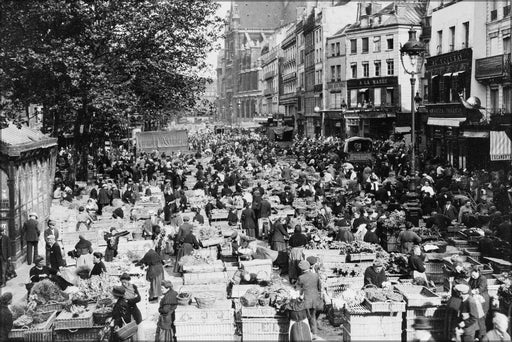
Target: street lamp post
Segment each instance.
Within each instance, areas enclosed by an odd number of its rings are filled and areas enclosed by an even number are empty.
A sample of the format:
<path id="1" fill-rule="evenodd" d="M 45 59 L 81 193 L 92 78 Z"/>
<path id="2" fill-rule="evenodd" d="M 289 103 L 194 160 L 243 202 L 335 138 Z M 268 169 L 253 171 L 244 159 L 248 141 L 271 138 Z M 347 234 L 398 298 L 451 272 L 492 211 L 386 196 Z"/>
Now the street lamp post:
<path id="1" fill-rule="evenodd" d="M 400 57 L 402 65 L 406 73 L 410 75 L 411 93 L 411 108 L 412 122 L 411 133 L 412 135 L 411 140 L 412 148 L 411 173 L 415 176 L 416 166 L 416 136 L 415 103 L 415 86 L 416 80 L 415 76 L 420 73 L 426 50 L 424 44 L 416 39 L 416 31 L 412 27 L 409 31 L 409 39 L 400 49 Z M 404 62 L 404 55 L 409 59 L 410 71 Z"/>
<path id="2" fill-rule="evenodd" d="M 321 117 L 321 123 L 320 136 L 323 137 L 324 135 L 324 115 L 321 111 L 320 107 L 316 106 L 314 108 L 314 112 L 316 113 L 320 113 Z"/>

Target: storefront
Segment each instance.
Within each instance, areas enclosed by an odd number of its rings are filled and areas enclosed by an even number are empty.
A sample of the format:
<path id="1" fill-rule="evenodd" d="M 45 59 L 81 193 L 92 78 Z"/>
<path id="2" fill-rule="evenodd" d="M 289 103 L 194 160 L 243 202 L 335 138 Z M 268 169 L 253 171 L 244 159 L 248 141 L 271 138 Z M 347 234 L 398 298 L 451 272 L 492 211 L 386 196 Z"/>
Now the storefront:
<path id="1" fill-rule="evenodd" d="M 328 136 L 340 137 L 343 138 L 345 134 L 343 119 L 343 114 L 341 110 L 333 110 L 324 112 L 325 135 Z"/>
<path id="2" fill-rule="evenodd" d="M 19 128 L 11 123 L 8 127 L 0 130 L 0 186 L 1 192 L 0 225 L 7 228 L 6 231 L 11 240 L 12 246 L 12 256 L 19 261 L 23 261 L 25 254 L 25 245 L 21 238 L 21 227 L 26 220 L 30 212 L 36 212 L 39 216 L 40 225 L 44 228 L 44 223 L 49 216 L 52 199 L 54 177 L 55 173 L 57 152 L 57 139 L 48 137 L 41 133 L 24 126 Z"/>

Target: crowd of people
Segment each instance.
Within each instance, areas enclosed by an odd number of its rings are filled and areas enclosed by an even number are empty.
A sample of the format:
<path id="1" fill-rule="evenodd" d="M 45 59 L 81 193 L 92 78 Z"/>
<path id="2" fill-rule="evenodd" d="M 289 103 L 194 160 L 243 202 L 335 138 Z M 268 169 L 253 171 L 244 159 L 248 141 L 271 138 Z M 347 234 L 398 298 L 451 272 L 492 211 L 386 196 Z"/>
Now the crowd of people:
<path id="1" fill-rule="evenodd" d="M 479 228 L 486 233 L 481 242 L 481 255 L 501 255 L 501 251 L 494 252 L 496 239 L 511 246 L 512 171 L 459 170 L 437 158 L 421 158 L 418 171 L 411 172 L 408 150 L 404 143 L 396 138 L 374 142 L 374 159 L 372 163 L 356 164 L 347 162 L 342 140 L 337 138 L 297 139 L 292 144 L 284 146 L 257 134 L 224 134 L 204 133 L 190 137 L 190 144 L 194 152 L 188 154 L 132 153 L 127 148 L 113 158 L 104 153 L 91 162 L 99 175 L 89 185 L 89 200 L 86 206 L 78 208 L 77 230 L 89 228 L 106 206 L 114 206 L 113 217 L 123 218 L 125 213 L 120 206 L 131 206 L 143 195 L 150 196 L 155 186 L 163 192 L 164 204 L 145 221 L 143 236 L 148 240 L 147 253 L 138 263 L 147 266 L 147 279 L 150 283 L 150 301 L 161 299 L 157 336 L 160 341 L 172 341 L 176 295 L 171 283 L 163 281 L 164 265 L 173 259 L 175 272 L 181 271 L 178 260 L 202 245 L 192 233 L 193 225 L 211 222 L 213 209 L 228 209 L 228 224 L 242 229 L 232 235 L 233 253 L 238 255 L 254 241 L 265 241 L 279 256 L 274 262 L 303 295 L 304 318 L 299 314 L 298 322 L 307 318 L 313 338 L 317 333 L 317 319 L 323 308 L 321 297 L 322 288 L 316 258 L 304 258 L 304 251 L 311 238 L 303 224 L 305 218 L 298 209 L 294 215 L 271 220 L 274 210 L 269 197 L 278 198 L 280 204 L 291 205 L 297 199 L 314 199 L 320 208 L 316 216 L 310 220 L 316 229 L 325 231 L 335 240 L 349 242 L 360 240 L 387 248 L 387 231 L 382 221 L 394 210 L 407 210 L 406 228 L 398 236 L 399 251 L 408 255 L 413 279 L 424 279 L 427 286 L 432 285 L 425 273 L 424 251 L 421 247 L 421 238 L 412 230 L 423 217 L 427 228 L 445 234 L 449 226 L 457 223 Z M 476 338 L 494 340 L 492 336 L 507 336 L 502 317 L 494 310 L 478 268 L 470 270 L 460 265 L 452 278 L 453 293 L 450 305 L 453 315 L 453 332 L 467 342 Z M 51 220 L 43 235 L 46 242 L 46 266 L 37 252 L 39 229 L 35 212 L 23 226 L 23 237 L 28 247 L 27 262 L 36 264 L 30 272 L 32 283 L 48 276 L 64 287 L 70 284 L 62 273 L 64 262 L 57 243 L 58 231 Z M 103 261 L 110 262 L 116 255 L 119 232 L 113 227 L 105 236 L 107 247 L 104 254 L 92 250 L 91 243 L 81 237 L 71 255 L 77 259 L 77 266 L 86 266 L 88 276 L 107 272 Z M 128 323 L 132 315 L 139 324 L 140 318 L 136 304 L 140 298 L 137 288 L 129 285 L 129 275 L 121 278 L 123 285 L 113 290 L 117 299 L 113 326 Z M 364 283 L 381 287 L 389 285 L 382 262 L 378 260 L 364 272 Z M 57 185 L 55 196 L 70 203 L 82 190 L 63 182 Z M 204 207 L 190 207 L 185 190 L 201 190 L 208 199 Z M 252 184 L 251 179 L 279 179 L 281 186 L 265 187 L 259 182 Z M 177 236 L 166 236 L 164 225 L 179 227 Z M 180 214 L 189 209 L 195 212 L 192 222 Z M 428 322 L 417 322 L 418 331 L 427 332 Z M 418 203 L 413 216 L 406 208 L 409 202 Z M 187 188 L 187 178 L 196 180 L 192 188 Z M 481 305 L 472 305 L 476 297 Z M 162 294 L 162 286 L 170 290 Z"/>

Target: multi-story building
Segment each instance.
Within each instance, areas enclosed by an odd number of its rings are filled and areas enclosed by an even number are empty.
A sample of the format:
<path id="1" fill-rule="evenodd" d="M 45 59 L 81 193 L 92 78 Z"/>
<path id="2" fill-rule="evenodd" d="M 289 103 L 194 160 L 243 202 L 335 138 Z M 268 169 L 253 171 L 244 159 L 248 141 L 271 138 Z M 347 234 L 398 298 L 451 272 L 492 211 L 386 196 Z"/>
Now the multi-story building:
<path id="1" fill-rule="evenodd" d="M 486 108 L 489 115 L 490 127 L 489 137 L 490 160 L 492 166 L 500 167 L 500 164 L 509 164 L 512 159 L 512 153 L 511 140 L 507 134 L 510 130 L 512 123 L 512 86 L 511 71 L 512 67 L 511 56 L 511 0 L 487 0 L 486 13 L 486 56 L 475 60 L 475 79 L 486 87 Z"/>
<path id="2" fill-rule="evenodd" d="M 347 106 L 346 101 L 346 39 L 345 30 L 350 26 L 348 25 L 326 39 L 326 59 L 325 63 L 326 67 L 326 81 L 327 85 L 326 110 L 324 114 L 325 136 L 334 136 L 339 135 L 343 136 L 344 131 L 343 122 L 343 113 Z"/>
<path id="3" fill-rule="evenodd" d="M 259 107 L 261 100 L 261 91 L 259 77 L 260 67 L 257 60 L 261 55 L 261 50 L 267 38 L 273 34 L 275 29 L 291 22 L 295 21 L 297 8 L 301 6 L 301 1 L 239 1 L 233 0 L 227 16 L 224 31 L 224 47 L 219 57 L 217 69 L 218 88 L 218 106 L 219 116 L 229 123 L 233 124 L 249 119 L 259 114 Z"/>
<path id="4" fill-rule="evenodd" d="M 298 85 L 297 78 L 297 47 L 296 24 L 293 24 L 286 33 L 286 37 L 281 45 L 283 52 L 283 56 L 280 65 L 280 70 L 281 84 L 279 94 L 279 104 L 284 107 L 284 120 L 287 126 L 295 127 L 295 119 L 297 112 L 297 89 Z"/>
<path id="5" fill-rule="evenodd" d="M 287 30 L 293 26 L 293 24 L 289 24 L 289 25 L 276 29 L 274 33 L 266 39 L 264 47 L 262 48 L 260 60 L 261 69 L 260 74 L 260 80 L 262 84 L 263 94 L 261 102 L 261 115 L 269 117 L 276 116 L 280 114 L 284 114 L 284 106 L 280 106 L 279 95 L 280 97 L 280 60 L 283 55 L 283 51 L 281 45 L 286 36 Z"/>
<path id="6" fill-rule="evenodd" d="M 408 32 L 411 28 L 421 33 L 421 21 L 426 11 L 426 4 L 422 2 L 393 2 L 383 8 L 381 3 L 372 3 L 361 6 L 358 20 L 345 31 L 346 35 L 347 95 L 347 104 L 348 108 L 344 115 L 347 136 L 368 136 L 378 138 L 387 138 L 393 131 L 393 127 L 397 113 L 411 113 L 411 94 L 410 77 L 402 66 L 400 56 L 400 44 L 405 42 L 409 39 Z"/>
<path id="7" fill-rule="evenodd" d="M 303 31 L 303 19 L 298 17 L 296 25 L 296 36 L 297 58 L 296 62 L 297 66 L 297 88 L 296 92 L 297 96 L 297 110 L 295 118 L 295 124 L 296 132 L 299 136 L 303 136 L 305 131 L 304 101 L 305 91 L 305 41 Z M 306 11 L 305 10 L 302 14 L 303 17 L 305 15 Z"/>
<path id="8" fill-rule="evenodd" d="M 485 167 L 489 158 L 489 132 L 486 122 L 486 114 L 477 109 L 468 109 L 464 102 L 471 97 L 483 100 L 482 106 L 486 107 L 485 101 L 486 89 L 484 85 L 475 80 L 474 60 L 486 56 L 486 49 L 482 47 L 486 39 L 486 16 L 481 14 L 486 13 L 487 3 L 483 1 L 464 0 L 460 1 L 441 2 L 432 9 L 431 24 L 430 57 L 426 57 L 425 76 L 428 82 L 428 101 L 425 105 L 428 117 L 427 126 L 427 151 L 436 156 L 459 168 L 474 167 Z"/>
<path id="9" fill-rule="evenodd" d="M 325 134 L 325 119 L 336 121 L 336 117 L 329 115 L 327 103 L 328 92 L 327 85 L 327 75 L 329 71 L 326 68 L 326 51 L 328 51 L 326 40 L 342 28 L 356 19 L 358 4 L 357 2 L 348 2 L 341 4 L 337 3 L 317 2 L 316 7 L 312 8 L 307 17 L 303 21 L 305 45 L 305 104 L 304 108 L 306 120 L 306 136 L 314 136 Z M 334 129 L 332 133 L 336 134 Z M 337 120 L 340 125 L 341 121 Z"/>

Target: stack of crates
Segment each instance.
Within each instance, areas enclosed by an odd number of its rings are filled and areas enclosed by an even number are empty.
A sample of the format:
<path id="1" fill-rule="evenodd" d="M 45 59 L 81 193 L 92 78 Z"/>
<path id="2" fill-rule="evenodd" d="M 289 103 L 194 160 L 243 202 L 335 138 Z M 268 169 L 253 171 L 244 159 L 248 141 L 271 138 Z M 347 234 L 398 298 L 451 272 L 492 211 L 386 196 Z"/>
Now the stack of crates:
<path id="1" fill-rule="evenodd" d="M 288 342 L 289 322 L 289 318 L 286 316 L 278 312 L 275 308 L 267 306 L 260 307 L 242 307 L 241 313 L 242 329 L 242 341 L 259 341 L 282 342 Z"/>
<path id="2" fill-rule="evenodd" d="M 343 315 L 343 342 L 360 341 L 400 341 L 402 333 L 402 313 L 395 312 L 393 313 L 373 313 L 367 308 L 361 305 L 357 305 L 344 310 Z"/>
<path id="3" fill-rule="evenodd" d="M 179 305 L 175 312 L 175 317 L 176 337 L 178 341 L 229 341 L 234 339 L 235 328 L 234 313 L 231 300 L 217 300 L 211 307 L 201 309 L 194 305 Z"/>

